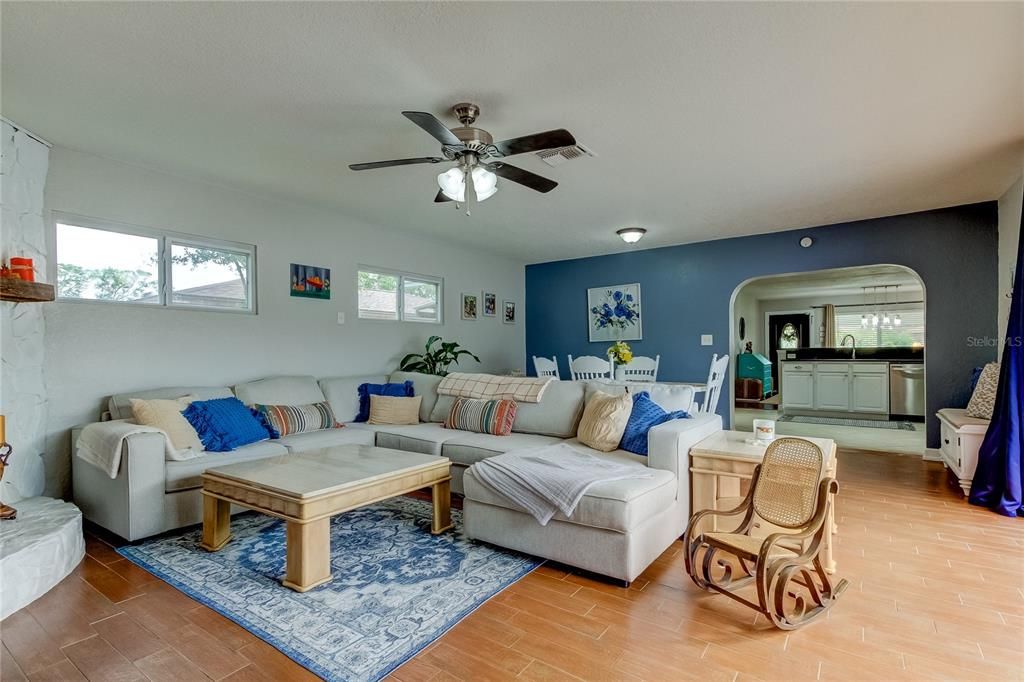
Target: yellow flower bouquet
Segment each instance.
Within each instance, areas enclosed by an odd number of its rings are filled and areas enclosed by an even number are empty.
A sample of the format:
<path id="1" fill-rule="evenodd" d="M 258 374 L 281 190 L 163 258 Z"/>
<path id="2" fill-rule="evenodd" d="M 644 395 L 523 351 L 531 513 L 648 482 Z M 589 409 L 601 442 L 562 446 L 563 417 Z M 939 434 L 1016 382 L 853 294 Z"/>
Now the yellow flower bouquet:
<path id="1" fill-rule="evenodd" d="M 607 349 L 606 354 L 617 364 L 629 364 L 633 358 L 633 354 L 629 345 L 623 341 L 618 341 Z"/>

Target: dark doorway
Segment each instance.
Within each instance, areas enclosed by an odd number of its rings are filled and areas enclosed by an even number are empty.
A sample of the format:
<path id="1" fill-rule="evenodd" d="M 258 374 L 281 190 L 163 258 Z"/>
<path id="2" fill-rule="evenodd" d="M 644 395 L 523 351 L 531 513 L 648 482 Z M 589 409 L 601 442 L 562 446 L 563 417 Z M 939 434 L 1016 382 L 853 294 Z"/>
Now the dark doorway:
<path id="1" fill-rule="evenodd" d="M 769 357 L 772 367 L 773 385 L 778 392 L 780 386 L 779 367 L 779 349 L 807 348 L 810 342 L 810 315 L 806 313 L 798 313 L 796 314 L 770 314 L 768 322 L 768 341 Z"/>

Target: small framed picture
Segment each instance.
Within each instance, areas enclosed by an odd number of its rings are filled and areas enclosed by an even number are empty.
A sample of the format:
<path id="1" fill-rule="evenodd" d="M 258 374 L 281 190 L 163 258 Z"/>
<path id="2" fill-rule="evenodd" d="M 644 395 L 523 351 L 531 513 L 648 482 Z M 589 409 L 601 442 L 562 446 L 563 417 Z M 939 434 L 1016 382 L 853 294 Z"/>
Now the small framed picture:
<path id="1" fill-rule="evenodd" d="M 496 294 L 492 292 L 483 292 L 482 296 L 483 300 L 483 306 L 482 315 L 488 317 L 496 317 L 496 310 L 497 306 L 496 301 Z"/>
<path id="2" fill-rule="evenodd" d="M 461 317 L 465 320 L 475 320 L 478 316 L 478 296 L 475 294 L 471 294 L 463 293 L 461 296 Z"/>
<path id="3" fill-rule="evenodd" d="M 294 297 L 301 297 L 327 300 L 331 298 L 330 284 L 331 276 L 331 270 L 327 268 L 291 263 L 290 268 L 290 295 Z"/>
<path id="4" fill-rule="evenodd" d="M 515 324 L 516 320 L 516 304 L 512 301 L 503 301 L 503 322 L 507 324 Z"/>

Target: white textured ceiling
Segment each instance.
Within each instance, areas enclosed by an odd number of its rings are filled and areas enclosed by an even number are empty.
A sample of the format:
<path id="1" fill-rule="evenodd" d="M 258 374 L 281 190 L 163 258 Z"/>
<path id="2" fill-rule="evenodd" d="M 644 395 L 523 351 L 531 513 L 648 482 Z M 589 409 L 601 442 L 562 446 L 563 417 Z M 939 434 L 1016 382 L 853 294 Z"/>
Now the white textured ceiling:
<path id="1" fill-rule="evenodd" d="M 1020 174 L 1024 134 L 1024 4 L 870 3 L 861 4 L 609 3 L 24 3 L 2 2 L 2 113 L 54 143 L 297 200 L 326 204 L 376 224 L 473 243 L 530 262 L 626 250 L 613 231 L 633 223 L 649 229 L 642 248 L 894 214 L 995 198 Z M 484 110 L 478 124 L 500 139 L 563 126 L 599 155 L 551 169 L 530 155 L 511 160 L 562 184 L 546 196 L 504 181 L 498 194 L 466 217 L 449 205 L 433 205 L 438 166 L 415 166 L 357 173 L 346 169 L 349 163 L 438 153 L 434 141 L 399 114 L 406 108 L 440 115 L 461 99 L 477 102 Z"/>
<path id="2" fill-rule="evenodd" d="M 869 295 L 875 300 L 919 300 L 923 292 L 921 281 L 918 276 L 906 268 L 892 265 L 874 265 L 869 266 L 833 269 L 804 273 L 766 277 L 749 282 L 741 291 L 743 295 L 759 300 L 769 300 L 820 297 L 824 303 L 831 297 L 850 295 Z M 880 287 L 889 287 L 887 292 Z"/>

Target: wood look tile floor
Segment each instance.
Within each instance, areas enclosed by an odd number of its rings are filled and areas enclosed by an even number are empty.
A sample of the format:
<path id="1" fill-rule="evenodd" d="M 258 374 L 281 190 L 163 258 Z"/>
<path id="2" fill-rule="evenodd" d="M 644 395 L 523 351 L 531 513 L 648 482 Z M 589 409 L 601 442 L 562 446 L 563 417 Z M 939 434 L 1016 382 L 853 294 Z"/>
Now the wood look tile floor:
<path id="1" fill-rule="evenodd" d="M 940 465 L 914 457 L 846 450 L 840 453 L 837 552 L 839 574 L 852 584 L 826 619 L 789 634 L 770 627 L 761 617 L 723 597 L 697 591 L 684 574 L 679 543 L 668 549 L 628 590 L 545 565 L 485 604 L 389 677 L 398 681 L 539 679 L 650 680 L 793 680 L 816 679 L 877 680 L 1010 680 L 1024 675 L 1024 523 L 967 505 Z M 71 576 L 44 597 L 0 623 L 2 680 L 301 680 L 315 677 L 251 634 L 120 557 L 110 545 L 89 534 L 86 559 Z"/>

